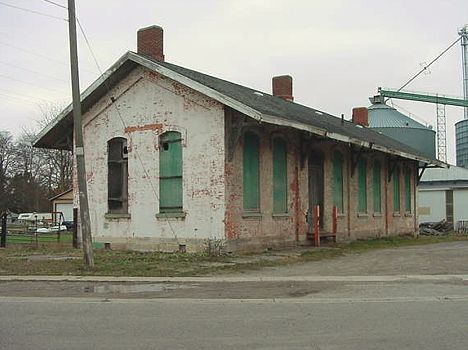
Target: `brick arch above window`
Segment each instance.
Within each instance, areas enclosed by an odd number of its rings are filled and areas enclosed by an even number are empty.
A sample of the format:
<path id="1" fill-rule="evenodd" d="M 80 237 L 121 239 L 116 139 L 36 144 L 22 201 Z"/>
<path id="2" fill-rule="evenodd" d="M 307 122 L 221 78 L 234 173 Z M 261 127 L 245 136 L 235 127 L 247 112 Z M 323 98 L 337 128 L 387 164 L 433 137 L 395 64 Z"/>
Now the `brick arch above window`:
<path id="1" fill-rule="evenodd" d="M 182 147 L 187 147 L 187 130 L 186 128 L 174 125 L 164 125 L 163 127 L 158 134 L 158 139 L 156 143 L 156 149 L 160 149 L 159 148 L 161 142 L 160 140 L 163 135 L 169 132 L 177 132 L 180 134 L 181 144 Z"/>

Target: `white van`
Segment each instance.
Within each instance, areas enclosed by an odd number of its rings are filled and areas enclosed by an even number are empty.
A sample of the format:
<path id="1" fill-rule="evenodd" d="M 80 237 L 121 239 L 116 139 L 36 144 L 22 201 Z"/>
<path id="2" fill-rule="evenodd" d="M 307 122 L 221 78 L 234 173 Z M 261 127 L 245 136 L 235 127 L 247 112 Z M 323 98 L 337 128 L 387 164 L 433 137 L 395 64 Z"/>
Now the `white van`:
<path id="1" fill-rule="evenodd" d="M 51 222 L 52 220 L 52 213 L 20 213 L 18 217 L 18 220 L 22 222 L 26 222 L 31 223 L 38 221 L 39 222 Z"/>

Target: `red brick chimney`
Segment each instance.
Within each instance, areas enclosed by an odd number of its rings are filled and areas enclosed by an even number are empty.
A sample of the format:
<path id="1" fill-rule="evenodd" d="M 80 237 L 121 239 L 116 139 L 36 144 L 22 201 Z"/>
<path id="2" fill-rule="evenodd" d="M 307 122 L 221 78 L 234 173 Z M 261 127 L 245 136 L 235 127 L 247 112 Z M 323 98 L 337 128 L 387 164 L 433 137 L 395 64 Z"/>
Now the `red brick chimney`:
<path id="1" fill-rule="evenodd" d="M 282 75 L 284 76 L 279 76 L 273 77 L 272 82 L 272 87 L 273 95 L 279 97 L 280 97 L 288 101 L 292 101 L 294 100 L 293 96 L 292 77 L 288 75 Z"/>
<path id="2" fill-rule="evenodd" d="M 164 61 L 163 38 L 163 28 L 155 25 L 139 29 L 137 33 L 137 53 L 147 55 L 159 61 Z"/>
<path id="3" fill-rule="evenodd" d="M 365 107 L 357 107 L 352 109 L 352 122 L 358 125 L 360 125 L 364 127 L 368 127 L 369 126 L 368 119 L 368 109 Z"/>

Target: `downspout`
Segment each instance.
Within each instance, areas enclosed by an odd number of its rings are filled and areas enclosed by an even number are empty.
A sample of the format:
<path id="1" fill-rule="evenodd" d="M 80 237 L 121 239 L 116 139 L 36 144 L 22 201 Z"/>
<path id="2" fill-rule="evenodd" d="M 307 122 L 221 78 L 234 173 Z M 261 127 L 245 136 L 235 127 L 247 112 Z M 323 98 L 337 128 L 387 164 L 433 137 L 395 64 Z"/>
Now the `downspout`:
<path id="1" fill-rule="evenodd" d="M 348 154 L 346 167 L 347 171 L 347 214 L 348 238 L 350 238 L 351 234 L 351 214 L 350 210 L 351 206 L 351 193 L 350 189 L 351 183 L 351 154 L 351 149 L 349 149 Z"/>
<path id="2" fill-rule="evenodd" d="M 419 234 L 418 216 L 417 209 L 418 211 L 417 201 L 417 189 L 418 183 L 417 185 L 418 173 L 418 164 L 414 162 L 413 167 L 413 177 L 412 175 L 413 181 L 413 198 L 414 196 L 413 205 L 414 226 L 414 236 L 418 236 Z"/>
<path id="3" fill-rule="evenodd" d="M 388 201 L 388 170 L 388 161 L 384 162 L 385 166 L 384 167 L 384 193 L 385 221 L 385 235 L 388 236 L 389 232 L 389 226 L 388 219 L 389 221 Z"/>
<path id="4" fill-rule="evenodd" d="M 294 193 L 294 200 L 295 222 L 295 236 L 296 242 L 299 242 L 299 221 L 301 218 L 302 214 L 300 210 L 299 203 L 299 174 L 298 176 L 300 161 L 300 148 L 296 155 L 296 163 L 294 171 L 294 187 L 293 185 Z"/>

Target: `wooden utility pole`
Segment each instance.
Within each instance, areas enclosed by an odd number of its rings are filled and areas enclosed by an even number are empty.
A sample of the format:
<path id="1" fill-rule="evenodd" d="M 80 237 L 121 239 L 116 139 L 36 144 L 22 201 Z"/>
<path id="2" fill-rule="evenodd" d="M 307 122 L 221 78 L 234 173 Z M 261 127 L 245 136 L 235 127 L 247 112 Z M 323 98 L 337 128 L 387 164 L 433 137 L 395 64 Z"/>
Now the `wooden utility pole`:
<path id="1" fill-rule="evenodd" d="M 81 109 L 79 79 L 77 46 L 76 27 L 75 0 L 68 0 L 69 30 L 70 52 L 71 72 L 73 107 L 74 133 L 75 139 L 75 153 L 77 165 L 77 171 L 79 198 L 79 207 L 83 249 L 85 266 L 90 268 L 94 267 L 94 261 L 88 202 L 85 162 L 83 142 L 82 120 Z"/>

